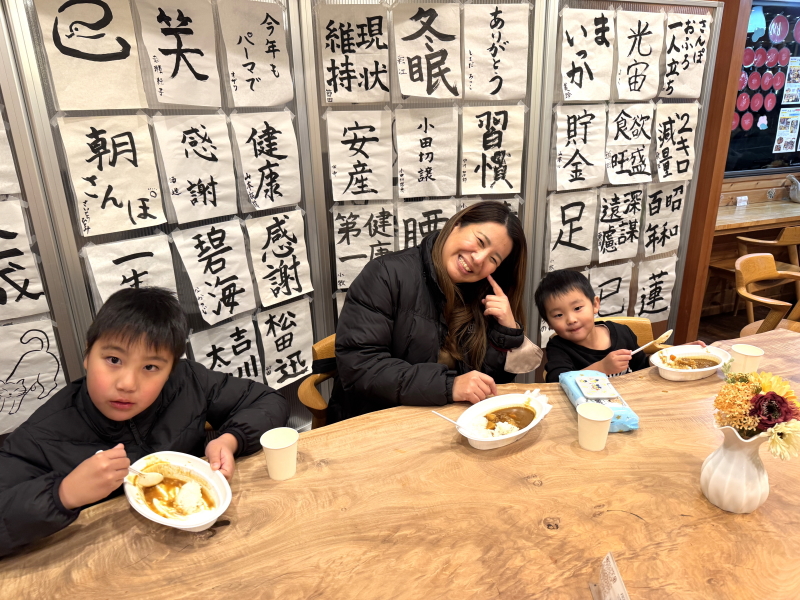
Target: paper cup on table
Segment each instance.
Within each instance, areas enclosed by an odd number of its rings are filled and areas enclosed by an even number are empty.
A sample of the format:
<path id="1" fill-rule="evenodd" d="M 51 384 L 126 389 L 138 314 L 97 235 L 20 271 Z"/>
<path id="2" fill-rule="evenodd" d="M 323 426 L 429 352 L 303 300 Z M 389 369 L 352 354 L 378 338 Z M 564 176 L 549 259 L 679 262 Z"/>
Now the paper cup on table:
<path id="1" fill-rule="evenodd" d="M 586 402 L 577 406 L 578 420 L 578 431 L 579 443 L 582 448 L 592 451 L 600 451 L 604 449 L 609 431 L 611 418 L 613 417 L 613 410 L 607 406 L 594 402 Z"/>
<path id="2" fill-rule="evenodd" d="M 756 372 L 759 366 L 761 358 L 765 352 L 758 347 L 746 344 L 736 344 L 731 347 L 730 353 L 733 360 L 731 371 L 735 373 L 745 373 Z"/>
<path id="3" fill-rule="evenodd" d="M 274 480 L 287 480 L 296 474 L 297 448 L 299 433 L 294 429 L 287 427 L 281 427 L 267 431 L 261 436 L 260 441 L 265 457 L 270 478 Z"/>

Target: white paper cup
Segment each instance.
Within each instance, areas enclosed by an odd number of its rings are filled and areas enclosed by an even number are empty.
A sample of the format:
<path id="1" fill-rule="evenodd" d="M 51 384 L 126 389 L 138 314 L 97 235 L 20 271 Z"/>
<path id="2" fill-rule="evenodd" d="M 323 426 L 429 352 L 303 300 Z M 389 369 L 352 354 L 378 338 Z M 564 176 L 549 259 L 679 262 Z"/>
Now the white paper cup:
<path id="1" fill-rule="evenodd" d="M 731 347 L 730 353 L 733 360 L 731 371 L 735 373 L 745 373 L 756 372 L 760 364 L 761 358 L 764 354 L 763 349 L 747 344 L 736 344 Z"/>
<path id="2" fill-rule="evenodd" d="M 592 451 L 600 451 L 604 449 L 609 431 L 611 418 L 613 417 L 613 410 L 607 406 L 596 402 L 586 402 L 577 406 L 578 420 L 578 431 L 579 443 L 582 448 Z"/>
<path id="3" fill-rule="evenodd" d="M 286 480 L 294 476 L 296 472 L 297 456 L 297 449 L 299 434 L 296 430 L 288 427 L 281 427 L 267 431 L 261 436 L 260 441 L 265 457 L 270 478 L 274 480 Z"/>

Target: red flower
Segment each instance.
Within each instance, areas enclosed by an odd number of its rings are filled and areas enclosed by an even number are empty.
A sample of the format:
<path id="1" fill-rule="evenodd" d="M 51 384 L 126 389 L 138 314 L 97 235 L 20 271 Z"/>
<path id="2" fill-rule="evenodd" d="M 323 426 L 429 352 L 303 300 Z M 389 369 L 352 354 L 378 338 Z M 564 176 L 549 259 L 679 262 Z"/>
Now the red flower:
<path id="1" fill-rule="evenodd" d="M 752 406 L 749 415 L 760 419 L 756 429 L 762 431 L 766 431 L 778 423 L 784 422 L 800 418 L 800 412 L 790 403 L 783 397 L 774 392 L 767 392 L 769 393 L 756 395 L 751 399 Z"/>

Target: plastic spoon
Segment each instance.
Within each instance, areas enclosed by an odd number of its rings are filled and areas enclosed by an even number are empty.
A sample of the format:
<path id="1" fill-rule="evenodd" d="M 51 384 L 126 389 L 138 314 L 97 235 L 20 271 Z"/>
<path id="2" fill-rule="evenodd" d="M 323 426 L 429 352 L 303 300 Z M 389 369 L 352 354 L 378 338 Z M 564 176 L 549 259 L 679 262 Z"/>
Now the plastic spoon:
<path id="1" fill-rule="evenodd" d="M 672 335 L 673 331 L 670 329 L 660 336 L 652 341 L 638 348 L 632 352 L 631 356 L 634 355 L 644 349 L 653 344 L 659 344 L 665 341 Z"/>
<path id="2" fill-rule="evenodd" d="M 129 466 L 129 472 L 136 475 L 137 479 L 136 483 L 141 487 L 152 487 L 157 485 L 163 481 L 164 477 L 161 473 L 152 472 L 150 473 L 143 473 L 134 469 Z"/>
<path id="3" fill-rule="evenodd" d="M 459 431 L 460 433 L 460 427 L 457 422 L 435 411 L 430 411 L 434 414 L 446 420 L 455 425 Z"/>

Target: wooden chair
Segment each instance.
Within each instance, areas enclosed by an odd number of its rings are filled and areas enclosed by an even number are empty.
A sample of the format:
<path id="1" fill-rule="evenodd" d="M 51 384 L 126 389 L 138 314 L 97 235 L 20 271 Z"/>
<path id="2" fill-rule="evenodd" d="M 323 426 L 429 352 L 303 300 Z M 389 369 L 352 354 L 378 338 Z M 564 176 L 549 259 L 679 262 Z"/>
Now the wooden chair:
<path id="1" fill-rule="evenodd" d="M 770 311 L 766 318 L 749 324 L 741 330 L 740 335 L 743 337 L 776 329 L 789 329 L 800 332 L 800 300 L 796 303 L 793 309 L 790 303 L 774 299 L 755 295 L 751 291 L 757 283 L 765 281 L 785 280 L 800 283 L 800 273 L 783 271 L 777 271 L 776 262 L 772 254 L 762 253 L 743 256 L 735 262 L 735 269 L 737 292 L 741 297 L 749 302 L 768 308 Z M 792 308 L 791 313 L 787 315 Z"/>
<path id="2" fill-rule="evenodd" d="M 638 345 L 641 346 L 651 341 L 655 338 L 650 320 L 643 317 L 598 317 L 595 321 L 610 321 L 627 326 L 633 331 L 637 338 Z M 652 344 L 642 351 L 649 355 L 665 348 L 671 347 L 671 344 Z"/>
<path id="3" fill-rule="evenodd" d="M 312 412 L 312 429 L 324 426 L 326 422 L 327 403 L 316 387 L 322 382 L 336 375 L 336 369 L 329 372 L 311 374 L 301 383 L 298 389 L 298 399 Z M 335 333 L 312 345 L 312 359 L 315 361 L 335 358 Z"/>

